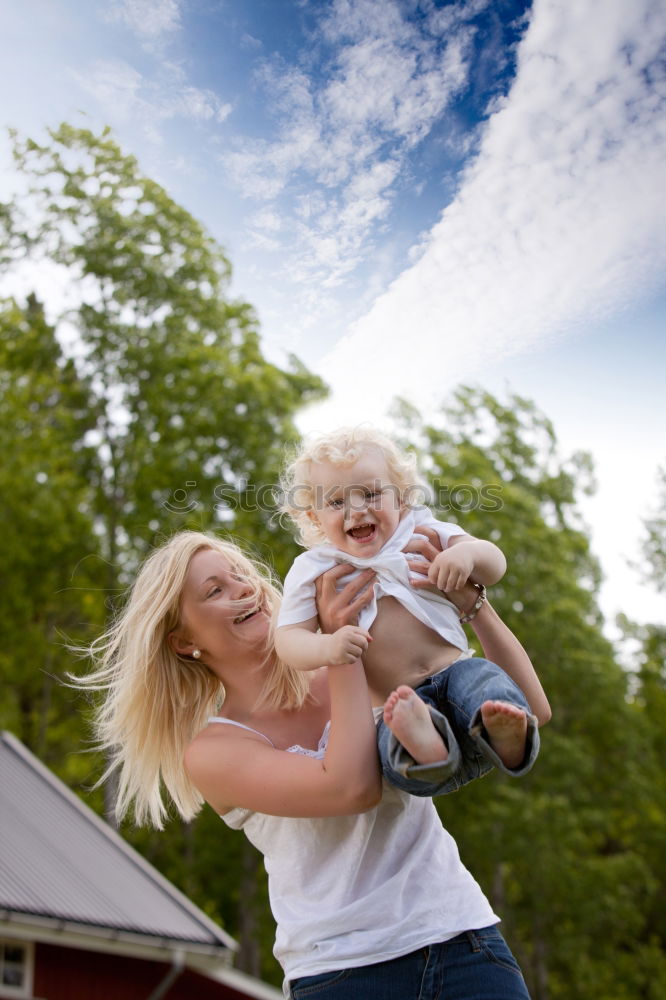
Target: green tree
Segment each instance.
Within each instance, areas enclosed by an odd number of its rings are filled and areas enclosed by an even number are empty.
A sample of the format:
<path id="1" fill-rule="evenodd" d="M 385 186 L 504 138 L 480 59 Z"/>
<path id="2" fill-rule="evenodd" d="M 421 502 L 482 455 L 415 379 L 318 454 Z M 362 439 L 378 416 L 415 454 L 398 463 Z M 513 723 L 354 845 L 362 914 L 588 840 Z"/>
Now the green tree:
<path id="1" fill-rule="evenodd" d="M 646 786 L 643 807 L 635 825 L 635 835 L 655 881 L 655 890 L 646 900 L 646 925 L 649 929 L 649 946 L 651 950 L 653 985 L 650 997 L 658 997 L 666 993 L 666 974 L 663 963 L 663 955 L 666 950 L 666 921 L 664 904 L 666 900 L 666 864 L 663 847 L 666 842 L 666 780 L 663 763 L 666 752 L 666 730 L 663 723 L 666 713 L 666 623 L 636 624 L 620 614 L 618 622 L 625 636 L 625 658 L 633 667 L 634 710 L 642 741 L 644 782 Z M 658 470 L 658 499 L 653 516 L 646 520 L 646 535 L 643 546 L 643 575 L 660 591 L 664 591 L 664 572 L 666 565 L 666 468 Z"/>
<path id="2" fill-rule="evenodd" d="M 324 395 L 324 384 L 292 357 L 289 371 L 271 364 L 262 356 L 255 313 L 247 303 L 229 299 L 230 263 L 206 229 L 154 182 L 142 174 L 134 158 L 123 154 L 106 129 L 100 136 L 62 124 L 44 145 L 14 137 L 15 164 L 29 183 L 27 199 L 5 207 L 5 258 L 16 261 L 47 259 L 59 265 L 75 305 L 67 314 L 78 340 L 79 370 L 90 382 L 96 398 L 97 465 L 91 470 L 96 518 L 108 570 L 108 589 L 113 593 L 156 539 L 182 525 L 205 527 L 221 525 L 272 549 L 279 537 L 263 488 L 275 483 L 284 445 L 296 436 L 292 415 L 301 406 Z"/>
<path id="3" fill-rule="evenodd" d="M 10 300 L 0 306 L 0 453 L 0 501 L 5 529 L 0 555 L 0 578 L 2 582 L 0 672 L 3 691 L 0 724 L 11 730 L 65 778 L 74 781 L 86 775 L 91 764 L 70 754 L 84 737 L 80 713 L 72 711 L 72 695 L 61 683 L 72 662 L 65 645 L 65 636 L 82 640 L 90 634 L 86 627 L 101 622 L 103 606 L 99 596 L 100 562 L 95 556 L 99 547 L 93 528 L 87 473 L 93 456 L 84 439 L 95 422 L 95 407 L 89 383 L 79 378 L 72 361 L 66 360 L 37 300 L 30 298 L 24 310 Z"/>
<path id="4" fill-rule="evenodd" d="M 648 578 L 660 592 L 666 590 L 666 465 L 658 470 L 658 489 L 659 493 L 655 515 L 645 520 L 646 535 L 643 545 L 643 554 L 647 563 L 646 574 Z"/>
<path id="5" fill-rule="evenodd" d="M 483 390 L 462 387 L 438 420 L 425 425 L 409 406 L 397 409 L 405 437 L 423 456 L 444 519 L 458 521 L 469 533 L 496 541 L 508 556 L 508 574 L 492 591 L 492 601 L 529 652 L 551 701 L 554 719 L 542 733 L 542 754 L 532 774 L 518 782 L 496 773 L 437 803 L 445 823 L 459 842 L 461 854 L 492 899 L 526 974 L 534 1000 L 586 999 L 620 1000 L 653 995 L 653 981 L 664 974 L 663 954 L 651 944 L 645 901 L 655 899 L 656 884 L 636 829 L 649 792 L 643 752 L 644 741 L 626 676 L 605 636 L 596 597 L 600 573 L 576 506 L 581 492 L 593 488 L 590 458 L 581 454 L 562 459 L 552 425 L 531 402 L 513 396 L 504 404 Z"/>

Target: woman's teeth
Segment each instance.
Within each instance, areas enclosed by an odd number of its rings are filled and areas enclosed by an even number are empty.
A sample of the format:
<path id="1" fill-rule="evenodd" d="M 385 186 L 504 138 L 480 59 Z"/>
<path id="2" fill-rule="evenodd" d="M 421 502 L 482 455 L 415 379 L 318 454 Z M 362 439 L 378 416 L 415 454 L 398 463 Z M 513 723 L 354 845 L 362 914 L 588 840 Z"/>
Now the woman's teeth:
<path id="1" fill-rule="evenodd" d="M 240 615 L 234 619 L 234 624 L 239 624 L 245 621 L 257 613 L 258 609 L 252 609 Z"/>

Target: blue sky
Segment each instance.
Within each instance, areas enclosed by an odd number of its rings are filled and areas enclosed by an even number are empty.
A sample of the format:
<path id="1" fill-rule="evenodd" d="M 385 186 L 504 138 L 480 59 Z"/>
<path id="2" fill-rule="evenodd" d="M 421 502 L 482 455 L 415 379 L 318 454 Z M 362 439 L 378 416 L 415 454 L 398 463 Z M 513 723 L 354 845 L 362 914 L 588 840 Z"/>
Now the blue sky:
<path id="1" fill-rule="evenodd" d="M 596 460 L 599 492 L 583 506 L 606 576 L 601 603 L 609 616 L 622 609 L 638 621 L 665 620 L 664 604 L 627 564 L 637 560 L 642 521 L 656 501 L 656 470 L 666 462 L 666 216 L 665 9 L 659 0 L 491 0 L 26 0 L 4 4 L 0 64 L 4 122 L 34 136 L 65 119 L 94 128 L 109 123 L 125 149 L 138 155 L 142 168 L 206 224 L 227 250 L 234 266 L 234 292 L 256 305 L 267 355 L 280 363 L 291 350 L 325 377 L 334 390 L 330 403 L 302 416 L 305 431 L 345 421 L 382 421 L 392 396 L 405 395 L 427 414 L 461 381 L 473 381 L 501 394 L 509 389 L 533 399 L 554 422 L 564 453 L 587 448 Z M 57 309 L 57 291 L 44 273 L 41 294 Z M 0 198 L 10 195 L 14 181 L 9 167 L 0 182 Z"/>

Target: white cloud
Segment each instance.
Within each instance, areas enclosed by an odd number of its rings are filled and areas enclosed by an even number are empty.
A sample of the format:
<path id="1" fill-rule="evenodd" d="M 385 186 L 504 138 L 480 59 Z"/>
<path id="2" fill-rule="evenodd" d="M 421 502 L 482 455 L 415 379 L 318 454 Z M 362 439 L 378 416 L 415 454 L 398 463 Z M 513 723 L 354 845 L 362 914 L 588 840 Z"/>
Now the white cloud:
<path id="1" fill-rule="evenodd" d="M 180 26 L 181 0 L 113 0 L 103 14 L 104 19 L 108 21 L 120 21 L 141 37 L 152 39 L 177 30 Z"/>
<path id="2" fill-rule="evenodd" d="M 267 94 L 278 123 L 277 137 L 272 140 L 237 140 L 235 149 L 220 158 L 231 180 L 246 198 L 271 201 L 280 197 L 282 208 L 298 238 L 283 265 L 285 275 L 299 274 L 302 282 L 338 284 L 370 252 L 372 236 L 393 204 L 409 151 L 426 135 L 467 80 L 471 35 L 469 27 L 461 21 L 445 35 L 433 35 L 431 21 L 409 17 L 411 7 L 395 0 L 334 0 L 317 29 L 326 46 L 312 54 L 314 68 L 288 66 L 281 57 L 261 63 L 256 82 Z"/>
<path id="3" fill-rule="evenodd" d="M 140 73 L 126 62 L 118 60 L 98 60 L 89 72 L 84 74 L 72 71 L 71 75 L 81 88 L 94 97 L 104 110 L 112 111 L 118 121 L 126 121 L 135 113 L 142 102 L 140 95 L 143 79 Z"/>
<path id="4" fill-rule="evenodd" d="M 98 102 L 106 120 L 115 126 L 133 120 L 143 123 L 144 131 L 154 140 L 159 142 L 160 136 L 156 127 L 160 122 L 180 118 L 192 121 L 223 122 L 232 111 L 232 106 L 224 102 L 212 91 L 199 89 L 188 84 L 180 67 L 172 63 L 164 63 L 159 79 L 149 79 L 124 60 L 97 60 L 85 73 L 72 71 L 71 75 L 78 85 Z"/>
<path id="5" fill-rule="evenodd" d="M 358 418 L 371 415 L 395 393 L 409 394 L 422 404 L 426 395 L 441 397 L 445 388 L 473 374 L 476 366 L 521 350 L 579 322 L 601 318 L 666 277 L 666 200 L 663 196 L 666 137 L 664 82 L 657 56 L 666 25 L 666 12 L 651 0 L 635 0 L 630 9 L 622 0 L 580 4 L 536 0 L 529 28 L 520 47 L 517 76 L 511 92 L 489 122 L 478 157 L 468 169 L 458 194 L 428 237 L 416 262 L 396 280 L 319 366 L 336 391 L 338 402 L 353 398 L 349 371 L 373 372 Z"/>
<path id="6" fill-rule="evenodd" d="M 163 100 L 162 113 L 164 117 L 172 117 L 178 115 L 194 120 L 213 120 L 220 123 L 226 120 L 232 110 L 232 105 L 222 101 L 212 91 L 202 90 L 191 85 L 186 85 L 172 94 L 167 93 Z"/>
<path id="7" fill-rule="evenodd" d="M 250 225 L 265 232 L 278 232 L 282 227 L 282 220 L 280 214 L 270 209 L 265 209 L 256 213 L 248 220 Z"/>

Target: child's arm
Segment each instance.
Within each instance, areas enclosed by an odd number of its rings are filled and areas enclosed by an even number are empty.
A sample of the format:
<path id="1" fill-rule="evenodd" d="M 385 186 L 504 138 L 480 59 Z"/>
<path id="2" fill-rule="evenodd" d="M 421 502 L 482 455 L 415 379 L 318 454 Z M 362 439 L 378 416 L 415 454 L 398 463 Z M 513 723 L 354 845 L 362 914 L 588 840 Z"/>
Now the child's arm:
<path id="1" fill-rule="evenodd" d="M 302 623 L 281 626 L 276 629 L 275 647 L 279 657 L 295 669 L 302 670 L 311 670 L 319 667 L 351 663 L 362 656 L 371 640 L 367 631 L 355 625 L 344 625 L 332 634 L 324 634 L 317 631 L 319 623 L 316 617 Z"/>
<path id="2" fill-rule="evenodd" d="M 494 543 L 464 534 L 451 536 L 447 548 L 437 554 L 431 563 L 428 575 L 430 582 L 443 592 L 458 590 L 469 580 L 488 586 L 498 582 L 503 576 L 506 570 L 506 560 L 502 552 Z"/>

